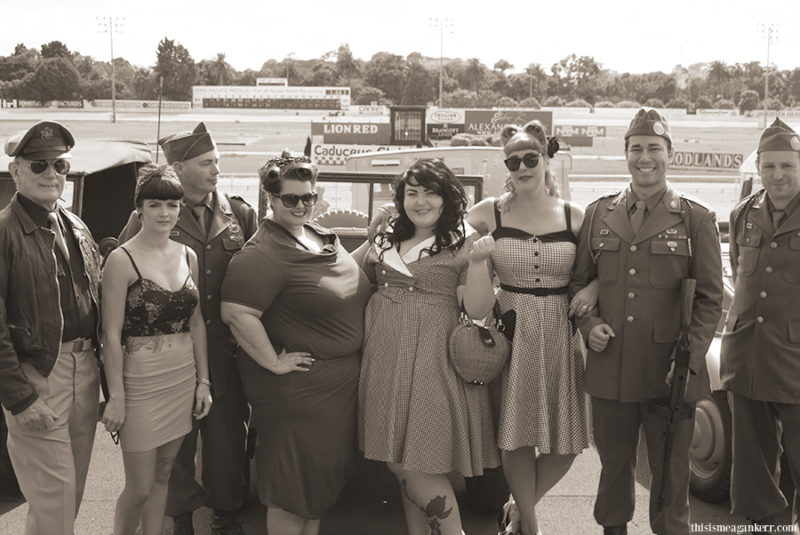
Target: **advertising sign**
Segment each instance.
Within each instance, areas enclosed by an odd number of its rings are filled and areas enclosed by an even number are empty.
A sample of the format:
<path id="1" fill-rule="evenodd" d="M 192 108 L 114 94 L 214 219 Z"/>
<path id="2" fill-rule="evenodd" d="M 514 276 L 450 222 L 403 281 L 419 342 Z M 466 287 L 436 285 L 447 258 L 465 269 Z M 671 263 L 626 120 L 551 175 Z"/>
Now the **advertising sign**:
<path id="1" fill-rule="evenodd" d="M 549 111 L 507 110 L 465 110 L 465 132 L 480 135 L 487 135 L 499 132 L 504 125 L 515 124 L 521 126 L 531 120 L 536 119 L 540 120 L 544 125 L 548 134 L 552 132 L 553 123 L 552 119 L 553 113 Z"/>
<path id="2" fill-rule="evenodd" d="M 349 144 L 382 145 L 390 143 L 391 133 L 389 123 L 359 122 L 311 122 L 311 132 L 312 136 L 323 136 L 324 142 L 330 144 Z"/>
<path id="3" fill-rule="evenodd" d="M 426 124 L 464 124 L 465 120 L 465 111 L 462 109 L 428 109 L 426 112 Z"/>
<path id="4" fill-rule="evenodd" d="M 442 124 L 429 124 L 426 125 L 427 131 L 427 138 L 433 140 L 438 140 L 451 139 L 454 135 L 464 132 L 464 124 L 450 124 L 446 123 Z"/>
<path id="5" fill-rule="evenodd" d="M 694 168 L 738 169 L 742 165 L 744 158 L 744 154 L 726 153 L 690 152 L 675 151 L 674 158 L 671 167 Z"/>
<path id="6" fill-rule="evenodd" d="M 606 137 L 606 128 L 608 127 L 603 126 L 589 125 L 585 126 L 569 125 L 555 125 L 555 135 L 559 137 L 579 136 L 588 137 Z"/>
<path id="7" fill-rule="evenodd" d="M 341 166 L 345 166 L 345 161 L 348 156 L 362 153 L 399 150 L 407 147 L 400 146 L 376 145 L 338 144 L 329 144 L 316 144 L 312 145 L 312 160 L 318 165 Z"/>

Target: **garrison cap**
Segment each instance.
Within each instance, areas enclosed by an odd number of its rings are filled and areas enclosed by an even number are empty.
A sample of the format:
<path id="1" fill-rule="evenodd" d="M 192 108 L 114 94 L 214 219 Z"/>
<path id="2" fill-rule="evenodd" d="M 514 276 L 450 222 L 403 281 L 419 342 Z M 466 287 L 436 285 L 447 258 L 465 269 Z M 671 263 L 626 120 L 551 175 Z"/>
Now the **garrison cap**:
<path id="1" fill-rule="evenodd" d="M 779 118 L 776 118 L 772 124 L 763 131 L 760 138 L 757 150 L 759 154 L 765 151 L 793 151 L 800 152 L 800 137 L 795 131 Z"/>
<path id="2" fill-rule="evenodd" d="M 631 122 L 624 136 L 625 140 L 634 135 L 657 136 L 664 138 L 671 146 L 672 142 L 670 127 L 667 121 L 655 108 L 643 107 L 637 113 Z"/>
<path id="3" fill-rule="evenodd" d="M 67 127 L 55 121 L 40 121 L 26 131 L 17 132 L 8 139 L 5 145 L 5 151 L 8 156 L 14 157 L 18 155 L 28 159 L 70 158 L 69 152 L 75 144 L 74 137 Z"/>
<path id="4" fill-rule="evenodd" d="M 185 161 L 215 149 L 216 145 L 210 133 L 203 122 L 200 122 L 192 132 L 184 132 L 168 136 L 159 140 L 158 143 L 162 148 L 169 164 L 181 161 Z"/>

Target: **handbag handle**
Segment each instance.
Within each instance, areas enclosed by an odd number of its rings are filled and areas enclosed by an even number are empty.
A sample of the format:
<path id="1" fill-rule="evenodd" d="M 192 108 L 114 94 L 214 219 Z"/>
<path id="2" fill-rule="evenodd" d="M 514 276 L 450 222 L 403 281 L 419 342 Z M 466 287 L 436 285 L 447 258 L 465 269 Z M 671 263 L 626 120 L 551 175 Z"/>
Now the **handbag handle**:
<path id="1" fill-rule="evenodd" d="M 494 318 L 494 323 L 495 327 L 502 331 L 504 329 L 500 328 L 503 326 L 502 315 L 500 311 L 499 303 L 496 299 L 492 309 L 492 314 Z M 467 313 L 462 299 L 460 305 L 460 312 L 461 320 L 468 323 L 474 323 Z"/>

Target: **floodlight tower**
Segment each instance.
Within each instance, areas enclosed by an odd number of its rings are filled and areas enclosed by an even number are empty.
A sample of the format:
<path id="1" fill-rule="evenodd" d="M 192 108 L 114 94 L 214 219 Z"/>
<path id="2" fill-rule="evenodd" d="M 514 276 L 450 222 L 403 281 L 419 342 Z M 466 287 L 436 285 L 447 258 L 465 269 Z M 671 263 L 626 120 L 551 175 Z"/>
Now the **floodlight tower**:
<path id="1" fill-rule="evenodd" d="M 767 53 L 765 69 L 764 107 L 764 128 L 767 128 L 768 116 L 767 118 L 768 110 L 769 80 L 770 64 L 769 60 L 770 52 L 770 46 L 773 41 L 777 42 L 779 26 L 778 24 L 768 23 L 760 23 L 759 28 L 767 43 Z"/>
<path id="2" fill-rule="evenodd" d="M 439 30 L 440 52 L 439 81 L 439 93 L 438 106 L 442 108 L 443 102 L 442 98 L 443 92 L 443 44 L 445 32 L 452 36 L 453 19 L 450 17 L 434 17 L 429 19 L 429 27 Z"/>
<path id="3" fill-rule="evenodd" d="M 112 108 L 111 121 L 116 123 L 116 102 L 115 79 L 115 69 L 113 43 L 113 35 L 115 31 L 120 33 L 126 19 L 123 17 L 119 17 L 107 16 L 105 17 L 97 17 L 97 22 L 100 27 L 101 32 L 109 34 L 110 41 L 111 63 L 112 102 Z"/>

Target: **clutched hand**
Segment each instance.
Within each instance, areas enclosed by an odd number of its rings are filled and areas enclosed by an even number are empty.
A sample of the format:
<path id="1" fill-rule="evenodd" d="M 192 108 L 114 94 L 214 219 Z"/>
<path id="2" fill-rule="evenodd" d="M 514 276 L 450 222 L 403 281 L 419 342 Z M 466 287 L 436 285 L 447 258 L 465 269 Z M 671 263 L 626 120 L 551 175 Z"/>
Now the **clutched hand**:
<path id="1" fill-rule="evenodd" d="M 43 431 L 49 429 L 55 425 L 55 415 L 46 403 L 41 398 L 37 398 L 30 406 L 16 415 L 17 421 L 22 428 L 28 431 Z"/>
<path id="2" fill-rule="evenodd" d="M 606 347 L 610 339 L 615 336 L 613 329 L 607 323 L 602 323 L 592 328 L 588 336 L 588 346 L 595 352 L 602 352 Z"/>
<path id="3" fill-rule="evenodd" d="M 124 400 L 116 398 L 113 398 L 106 403 L 101 419 L 107 431 L 113 434 L 119 431 L 123 424 L 125 419 L 125 407 Z"/>
<path id="4" fill-rule="evenodd" d="M 480 262 L 490 258 L 495 248 L 494 238 L 490 235 L 486 235 L 475 241 L 470 252 L 469 259 L 472 262 Z"/>
<path id="5" fill-rule="evenodd" d="M 209 385 L 205 383 L 198 383 L 195 392 L 195 401 L 193 413 L 193 417 L 197 420 L 204 418 L 208 413 L 212 405 L 213 401 Z"/>

